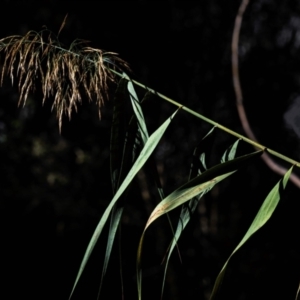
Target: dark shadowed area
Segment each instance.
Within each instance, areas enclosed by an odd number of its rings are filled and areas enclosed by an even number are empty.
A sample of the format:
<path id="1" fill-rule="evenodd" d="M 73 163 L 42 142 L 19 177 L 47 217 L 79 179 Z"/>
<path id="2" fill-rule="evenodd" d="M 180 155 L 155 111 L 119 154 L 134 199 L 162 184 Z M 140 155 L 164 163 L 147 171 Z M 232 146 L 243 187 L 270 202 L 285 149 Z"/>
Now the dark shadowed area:
<path id="1" fill-rule="evenodd" d="M 48 99 L 42 104 L 42 91 L 37 83 L 36 93 L 30 93 L 24 107 L 18 107 L 19 90 L 16 81 L 12 86 L 9 76 L 5 76 L 0 92 L 0 161 L 1 170 L 0 201 L 2 277 L 1 299 L 68 299 L 84 252 L 98 221 L 113 196 L 110 174 L 110 141 L 113 101 L 116 84 L 111 84 L 108 99 L 102 109 L 100 121 L 96 104 L 83 99 L 77 113 L 73 112 L 71 121 L 65 115 L 60 133 L 55 111 L 51 111 L 53 99 Z M 239 133 L 244 134 L 236 109 L 231 70 L 231 41 L 234 22 L 240 1 L 207 0 L 203 1 L 11 1 L 1 2 L 0 39 L 12 35 L 24 35 L 30 30 L 40 31 L 45 26 L 56 34 L 67 15 L 66 23 L 58 39 L 68 48 L 74 39 L 89 40 L 92 47 L 118 53 L 130 66 L 133 78 L 213 120 Z M 253 130 L 262 144 L 300 162 L 299 122 L 300 72 L 300 3 L 296 1 L 252 0 L 244 16 L 240 39 L 240 73 L 246 111 Z M 261 204 L 271 189 L 280 179 L 260 159 L 218 185 L 202 199 L 196 211 L 178 243 L 182 262 L 176 250 L 172 256 L 167 274 L 163 300 L 208 299 L 219 271 L 247 230 Z M 261 230 L 234 256 L 224 279 L 220 299 L 295 299 L 300 277 L 299 216 L 299 188 L 289 183 L 285 194 L 268 224 Z M 121 238 L 115 244 L 99 299 L 122 299 L 118 242 L 121 246 L 124 299 L 137 299 L 136 278 L 136 256 L 138 243 L 147 220 L 159 199 L 149 173 L 143 168 L 134 179 L 122 219 Z M 166 195 L 187 181 L 194 149 L 212 126 L 181 110 L 166 132 L 154 154 L 158 171 Z M 143 251 L 143 299 L 160 299 L 163 271 L 162 263 L 173 234 L 166 218 L 162 217 L 153 224 L 146 233 Z M 107 228 L 105 228 L 72 299 L 97 299 L 107 237 Z M 143 106 L 150 134 L 175 111 L 176 107 L 153 95 Z M 224 152 L 237 139 L 217 129 L 208 164 L 212 166 L 219 162 Z M 238 156 L 254 151 L 250 145 L 240 142 Z M 180 211 L 177 209 L 169 214 L 175 225 Z M 0 52 L 0 69 L 3 65 L 3 53 Z M 144 91 L 137 88 L 138 95 L 142 98 Z"/>

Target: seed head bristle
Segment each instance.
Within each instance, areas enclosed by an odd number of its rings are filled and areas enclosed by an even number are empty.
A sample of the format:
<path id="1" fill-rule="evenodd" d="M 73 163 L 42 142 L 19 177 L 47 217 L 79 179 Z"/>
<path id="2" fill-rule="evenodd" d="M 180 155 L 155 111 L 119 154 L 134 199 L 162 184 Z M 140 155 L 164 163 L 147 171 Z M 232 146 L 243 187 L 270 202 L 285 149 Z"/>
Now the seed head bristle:
<path id="1" fill-rule="evenodd" d="M 18 85 L 20 93 L 19 100 L 19 105 L 25 105 L 29 92 L 35 90 L 35 84 L 38 79 L 41 83 L 43 98 L 42 103 L 49 98 L 53 99 L 52 109 L 55 109 L 59 124 L 59 129 L 61 130 L 63 114 L 66 114 L 70 120 L 73 109 L 77 111 L 79 102 L 80 104 L 85 95 L 89 101 L 95 101 L 99 110 L 99 116 L 101 116 L 101 108 L 108 95 L 108 83 L 114 80 L 114 75 L 107 66 L 109 63 L 109 68 L 129 69 L 127 63 L 118 57 L 116 53 L 105 51 L 87 46 L 87 41 L 81 40 L 76 40 L 70 45 L 69 49 L 64 48 L 54 34 L 47 30 L 39 32 L 29 31 L 24 37 L 15 35 L 4 38 L 0 40 L 0 54 L 4 53 L 4 60 L 0 77 L 0 85 L 2 85 L 5 74 L 10 76 L 13 85 L 15 76 L 18 78 Z"/>

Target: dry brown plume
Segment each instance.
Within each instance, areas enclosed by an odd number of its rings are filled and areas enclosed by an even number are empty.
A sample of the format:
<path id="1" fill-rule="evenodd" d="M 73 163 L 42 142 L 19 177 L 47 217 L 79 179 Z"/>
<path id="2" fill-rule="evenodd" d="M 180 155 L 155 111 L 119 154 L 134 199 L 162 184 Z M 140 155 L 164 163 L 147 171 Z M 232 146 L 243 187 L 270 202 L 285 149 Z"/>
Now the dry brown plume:
<path id="1" fill-rule="evenodd" d="M 257 138 L 252 130 L 247 117 L 243 102 L 242 88 L 241 88 L 239 72 L 238 57 L 238 48 L 240 31 L 243 17 L 245 11 L 249 3 L 249 0 L 242 0 L 242 1 L 237 14 L 234 27 L 231 47 L 232 49 L 232 69 L 234 89 L 236 97 L 236 103 L 239 116 L 242 126 L 247 136 L 253 141 L 258 142 Z M 264 152 L 261 157 L 268 167 L 277 174 L 284 175 L 288 170 L 282 166 L 278 164 L 272 159 L 268 153 Z M 296 186 L 300 188 L 300 178 L 296 174 L 292 173 L 290 179 Z"/>
<path id="2" fill-rule="evenodd" d="M 18 78 L 18 86 L 20 91 L 19 104 L 25 105 L 29 92 L 35 90 L 36 81 L 41 82 L 43 97 L 43 104 L 47 98 L 53 99 L 52 109 L 55 108 L 59 124 L 59 128 L 61 131 L 62 121 L 62 116 L 66 113 L 70 119 L 73 108 L 76 112 L 78 105 L 85 96 L 91 101 L 95 101 L 99 109 L 99 116 L 101 116 L 101 108 L 107 96 L 109 82 L 114 81 L 114 76 L 109 68 L 116 69 L 129 69 L 127 64 L 114 53 L 105 51 L 87 46 L 87 41 L 80 40 L 76 40 L 70 45 L 69 49 L 64 48 L 54 34 L 48 30 L 44 30 L 39 32 L 30 31 L 24 36 L 10 36 L 0 40 L 0 53 L 3 63 L 0 81 L 1 86 L 5 75 L 9 75 L 13 84 L 15 76 Z"/>

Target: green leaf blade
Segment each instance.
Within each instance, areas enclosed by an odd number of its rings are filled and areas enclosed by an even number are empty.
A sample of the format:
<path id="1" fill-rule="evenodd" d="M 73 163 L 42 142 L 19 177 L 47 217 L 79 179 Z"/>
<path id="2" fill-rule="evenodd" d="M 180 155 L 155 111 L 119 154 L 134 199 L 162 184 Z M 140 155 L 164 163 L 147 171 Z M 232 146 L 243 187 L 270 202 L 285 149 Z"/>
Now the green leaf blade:
<path id="1" fill-rule="evenodd" d="M 138 97 L 136 93 L 133 85 L 131 81 L 128 81 L 128 85 L 127 85 L 131 101 L 134 112 L 137 118 L 139 130 L 140 130 L 142 139 L 144 143 L 145 144 L 149 137 L 148 132 L 146 125 L 145 120 L 140 104 Z"/>
<path id="2" fill-rule="evenodd" d="M 261 156 L 262 151 L 257 151 L 255 152 L 218 165 L 206 171 L 195 178 L 194 178 L 176 190 L 168 196 L 162 201 L 158 204 L 150 216 L 144 229 L 139 245 L 137 255 L 137 274 L 138 294 L 139 300 L 141 299 L 141 292 L 142 288 L 141 283 L 142 282 L 141 277 L 141 259 L 142 249 L 144 236 L 147 228 L 159 217 L 169 211 L 177 207 L 182 204 L 191 199 L 200 193 L 204 193 L 211 189 L 215 185 L 219 182 L 231 175 L 239 168 L 243 166 L 253 160 Z"/>
<path id="3" fill-rule="evenodd" d="M 117 191 L 110 203 L 104 212 L 95 230 L 89 243 L 85 253 L 73 286 L 69 299 L 71 298 L 86 265 L 103 229 L 111 212 L 115 204 L 119 198 L 123 193 L 139 170 L 140 170 L 145 163 L 156 147 L 161 138 L 170 124 L 172 120 L 178 111 L 178 110 L 169 118 L 150 136 L 140 154 L 124 180 Z"/>
<path id="4" fill-rule="evenodd" d="M 204 183 L 202 183 L 193 187 L 188 187 L 190 188 L 176 190 L 168 196 L 162 201 L 158 204 L 150 216 L 145 227 L 145 230 L 158 218 L 162 215 L 172 210 L 188 201 L 194 197 L 210 189 L 219 182 L 223 180 L 234 173 L 235 171 L 222 175 L 218 176 Z"/>
<path id="5" fill-rule="evenodd" d="M 264 201 L 248 230 L 240 242 L 229 257 L 218 275 L 214 285 L 212 293 L 210 297 L 210 300 L 216 299 L 220 289 L 225 273 L 226 269 L 231 258 L 245 243 L 249 238 L 263 226 L 264 226 L 271 217 L 277 206 L 280 200 L 280 189 L 284 190 L 286 186 L 292 171 L 293 167 L 291 167 L 284 176 L 274 187 L 270 192 Z"/>

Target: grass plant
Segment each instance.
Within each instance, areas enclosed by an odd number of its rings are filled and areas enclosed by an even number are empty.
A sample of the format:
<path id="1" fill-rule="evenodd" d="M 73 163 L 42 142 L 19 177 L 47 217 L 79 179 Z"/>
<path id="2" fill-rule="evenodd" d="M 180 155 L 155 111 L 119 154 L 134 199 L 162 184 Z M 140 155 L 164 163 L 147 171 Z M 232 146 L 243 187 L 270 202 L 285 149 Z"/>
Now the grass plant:
<path id="1" fill-rule="evenodd" d="M 128 64 L 113 53 L 89 47 L 85 41 L 76 40 L 67 48 L 60 44 L 58 37 L 48 30 L 43 30 L 39 32 L 30 31 L 24 36 L 10 36 L 0 40 L 0 53 L 3 58 L 3 63 L 1 75 L 1 85 L 6 75 L 10 77 L 13 84 L 17 77 L 20 94 L 19 104 L 24 106 L 30 91 L 34 92 L 38 83 L 42 86 L 43 102 L 48 98 L 53 98 L 52 108 L 56 110 L 60 130 L 64 113 L 70 118 L 73 110 L 77 111 L 83 97 L 96 103 L 99 108 L 99 115 L 101 115 L 101 107 L 109 95 L 108 91 L 113 82 L 117 85 L 114 101 L 114 110 L 112 123 L 110 155 L 111 165 L 111 179 L 114 196 L 101 217 L 87 247 L 70 295 L 70 299 L 76 291 L 76 287 L 80 279 L 104 227 L 109 224 L 109 231 L 102 275 L 102 282 L 106 272 L 116 234 L 126 202 L 126 194 L 135 176 L 148 161 L 153 159 L 152 154 L 180 109 L 184 110 L 192 116 L 198 118 L 212 125 L 212 129 L 202 140 L 194 152 L 194 160 L 191 166 L 189 180 L 166 197 L 160 183 L 155 177 L 156 186 L 161 199 L 147 220 L 137 250 L 137 289 L 138 299 L 142 300 L 142 266 L 143 244 L 147 230 L 155 220 L 180 206 L 181 210 L 180 216 L 174 230 L 170 222 L 173 236 L 166 255 L 164 277 L 162 284 L 162 295 L 169 260 L 176 244 L 202 197 L 216 185 L 230 176 L 246 165 L 257 159 L 264 153 L 272 155 L 290 164 L 290 168 L 262 202 L 261 206 L 247 232 L 227 260 L 216 279 L 210 299 L 217 299 L 226 269 L 232 257 L 248 240 L 253 234 L 268 222 L 276 208 L 282 196 L 292 172 L 293 167 L 300 167 L 300 163 L 260 144 L 256 141 L 231 130 L 148 87 L 130 78 Z M 175 106 L 174 113 L 167 118 L 153 133 L 149 135 L 141 104 L 134 87 L 145 89 L 145 100 L 151 93 Z M 225 152 L 219 163 L 211 168 L 207 168 L 204 145 L 216 127 L 225 133 L 230 134 L 237 138 L 236 142 Z M 236 157 L 236 150 L 240 142 L 247 142 L 256 148 L 255 152 Z M 125 98 L 130 100 L 132 108 L 132 115 L 125 131 L 123 126 Z"/>

